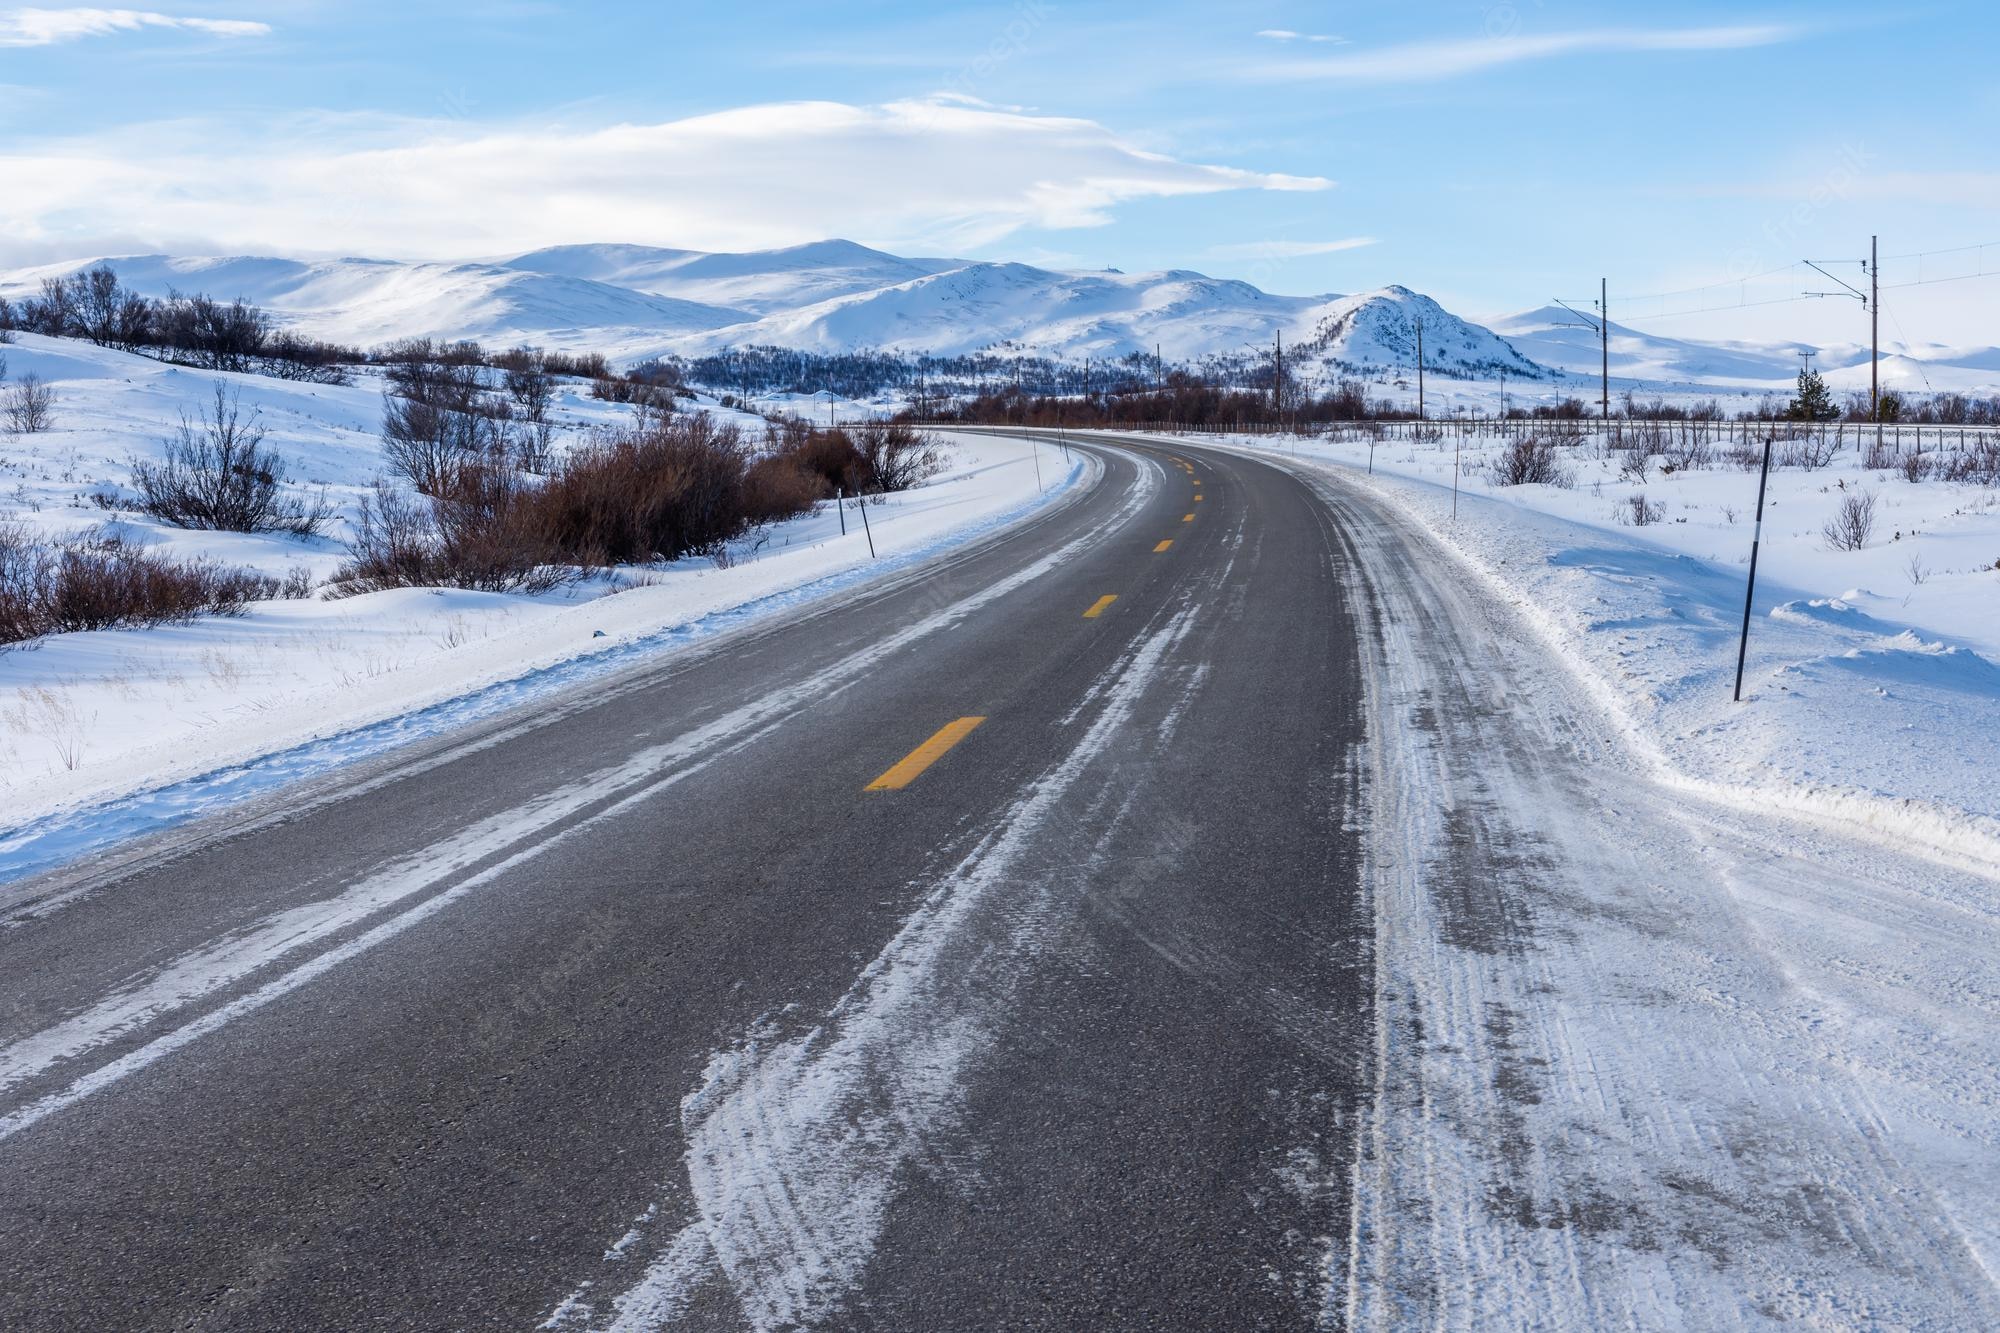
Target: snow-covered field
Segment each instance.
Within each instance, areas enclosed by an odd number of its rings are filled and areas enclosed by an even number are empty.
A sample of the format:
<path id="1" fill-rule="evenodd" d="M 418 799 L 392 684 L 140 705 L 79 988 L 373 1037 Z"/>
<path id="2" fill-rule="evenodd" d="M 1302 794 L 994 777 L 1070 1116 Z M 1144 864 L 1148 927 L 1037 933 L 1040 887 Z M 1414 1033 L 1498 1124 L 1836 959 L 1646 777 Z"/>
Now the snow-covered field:
<path id="1" fill-rule="evenodd" d="M 1823 469 L 1772 471 L 1743 704 L 1731 702 L 1758 478 L 1729 464 L 1662 475 L 1657 457 L 1645 482 L 1622 474 L 1622 458 L 1587 442 L 1566 450 L 1573 486 L 1497 486 L 1487 466 L 1504 444 L 1447 434 L 1436 443 L 1389 442 L 1371 452 L 1365 440 L 1236 440 L 1238 446 L 1337 468 L 1414 516 L 1498 596 L 1517 605 L 1625 721 L 1634 743 L 1666 773 L 1691 787 L 1840 821 L 1987 867 L 2000 864 L 2000 488 L 1869 471 L 1852 445 Z M 1864 550 L 1831 550 L 1821 531 L 1848 495 L 1876 496 L 1875 532 Z M 1650 525 L 1631 526 L 1636 496 L 1658 508 Z M 1456 446 L 1460 493 L 1454 518 L 1452 488 Z"/>
<path id="2" fill-rule="evenodd" d="M 853 507 L 845 520 L 830 506 L 741 540 L 725 559 L 626 569 L 542 595 L 402 588 L 332 601 L 317 597 L 255 603 L 243 617 L 55 636 L 0 652 L 0 876 L 10 876 L 493 712 L 905 565 L 1048 501 L 1085 474 L 1056 450 L 970 436 L 951 440 L 948 468 L 919 488 L 869 505 L 876 559 Z M 0 515 L 51 537 L 109 523 L 124 542 L 281 575 L 298 568 L 323 581 L 345 558 L 341 539 L 370 480 L 380 472 L 380 383 L 320 387 L 193 371 L 83 344 L 26 336 L 5 348 L 10 382 L 32 372 L 54 385 L 58 398 L 53 431 L 0 439 Z M 126 511 L 102 509 L 87 497 L 121 492 L 134 456 L 155 456 L 183 413 L 201 410 L 220 379 L 257 415 L 297 483 L 326 492 L 342 513 L 330 536 L 311 539 L 184 531 Z M 570 384 L 554 410 L 572 440 L 630 410 L 591 400 Z"/>

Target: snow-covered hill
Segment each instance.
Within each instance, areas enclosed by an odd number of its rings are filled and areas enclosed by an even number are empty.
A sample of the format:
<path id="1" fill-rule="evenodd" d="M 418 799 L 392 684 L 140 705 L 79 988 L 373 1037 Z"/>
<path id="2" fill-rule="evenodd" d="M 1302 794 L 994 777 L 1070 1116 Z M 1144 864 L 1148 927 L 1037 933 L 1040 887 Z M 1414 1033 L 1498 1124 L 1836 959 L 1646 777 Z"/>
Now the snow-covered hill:
<path id="1" fill-rule="evenodd" d="M 1854 343 L 1820 346 L 1799 342 L 1701 342 L 1633 328 L 1613 320 L 1610 331 L 1609 370 L 1615 381 L 1672 388 L 1743 389 L 1767 390 L 1790 383 L 1802 366 L 1802 353 L 1812 352 L 1815 365 L 1837 392 L 1865 391 L 1870 383 L 1871 348 Z M 1880 370 L 1883 387 L 1918 394 L 1948 391 L 1989 393 L 2000 380 L 2000 349 L 1928 345 L 1885 351 Z M 1588 379 L 1601 374 L 1603 356 L 1598 335 L 1582 317 L 1558 306 L 1546 306 L 1494 321 L 1491 327 L 1530 360 Z"/>
<path id="2" fill-rule="evenodd" d="M 1361 372 L 1386 367 L 1414 369 L 1417 363 L 1418 328 L 1421 324 L 1423 365 L 1428 373 L 1465 380 L 1550 378 L 1550 371 L 1490 330 L 1454 316 L 1430 298 L 1398 285 L 1338 300 L 1329 305 L 1303 350 L 1341 368 Z"/>
<path id="3" fill-rule="evenodd" d="M 182 257 L 149 255 L 106 258 L 127 286 L 152 297 L 174 292 L 201 293 L 225 300 L 241 298 L 268 309 L 305 334 L 364 347 L 404 337 L 470 338 L 496 345 L 527 341 L 572 349 L 617 352 L 679 334 L 741 322 L 743 313 L 575 276 L 525 271 L 488 263 L 413 263 L 357 258 L 305 262 L 273 257 Z M 86 265 L 67 263 L 0 274 L 0 296 L 16 299 L 37 292 L 43 278 L 64 275 Z"/>
<path id="4" fill-rule="evenodd" d="M 964 260 L 905 259 L 840 239 L 772 250 L 740 253 L 712 253 L 628 245 L 576 245 L 540 250 L 502 261 L 506 267 L 528 272 L 585 279 L 656 295 L 730 308 L 741 318 L 768 315 L 899 284 L 964 265 Z"/>
<path id="5" fill-rule="evenodd" d="M 1397 330 L 1408 314 L 1421 314 L 1427 325 L 1426 363 L 1442 374 L 1538 378 L 1542 372 L 1495 335 L 1400 287 L 1360 296 L 1278 296 L 1244 283 L 1182 270 L 1138 274 L 1058 271 L 1023 264 L 903 257 L 836 240 L 770 251 L 714 253 L 630 245 L 572 245 L 482 262 L 417 264 L 366 258 L 305 261 L 266 257 L 107 257 L 125 283 L 152 296 L 175 290 L 251 300 L 311 335 L 366 346 L 401 337 L 474 338 L 494 345 L 525 340 L 630 360 L 663 353 L 700 353 L 733 346 L 778 345 L 833 352 L 872 349 L 958 354 L 989 350 L 1074 359 L 1160 352 L 1177 361 L 1261 351 L 1280 335 L 1305 358 L 1324 351 L 1330 373 L 1413 367 L 1412 344 Z M 46 277 L 65 275 L 93 260 L 0 274 L 0 297 L 32 296 Z"/>

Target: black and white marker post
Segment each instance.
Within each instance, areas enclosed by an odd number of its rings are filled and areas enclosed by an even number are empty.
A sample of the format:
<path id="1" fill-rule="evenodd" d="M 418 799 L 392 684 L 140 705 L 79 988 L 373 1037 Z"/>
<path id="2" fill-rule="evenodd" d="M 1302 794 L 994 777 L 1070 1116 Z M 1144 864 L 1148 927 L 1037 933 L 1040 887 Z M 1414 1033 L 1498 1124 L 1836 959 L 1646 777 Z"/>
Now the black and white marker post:
<path id="1" fill-rule="evenodd" d="M 1751 623 L 1755 583 L 1761 537 L 1761 532 L 1772 449 L 1775 431 L 1768 431 L 1764 447 L 1749 569 L 1749 575 L 1736 675 L 1734 701 L 1741 703 L 1748 637 Z"/>

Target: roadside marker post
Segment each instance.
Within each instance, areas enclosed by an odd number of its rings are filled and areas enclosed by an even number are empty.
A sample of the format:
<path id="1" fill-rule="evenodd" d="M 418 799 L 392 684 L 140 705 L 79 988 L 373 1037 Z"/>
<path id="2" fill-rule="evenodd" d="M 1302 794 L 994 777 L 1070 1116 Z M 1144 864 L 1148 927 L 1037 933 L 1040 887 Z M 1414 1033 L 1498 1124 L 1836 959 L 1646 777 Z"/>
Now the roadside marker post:
<path id="1" fill-rule="evenodd" d="M 1748 580 L 1735 682 L 1734 702 L 1741 702 L 1749 631 L 1751 626 L 1754 593 L 1765 501 L 1775 429 L 1767 432 L 1763 453 Z"/>
<path id="2" fill-rule="evenodd" d="M 860 510 L 863 524 L 872 560 L 878 557 L 872 539 L 872 528 L 869 521 L 865 499 L 858 496 L 858 506 Z"/>

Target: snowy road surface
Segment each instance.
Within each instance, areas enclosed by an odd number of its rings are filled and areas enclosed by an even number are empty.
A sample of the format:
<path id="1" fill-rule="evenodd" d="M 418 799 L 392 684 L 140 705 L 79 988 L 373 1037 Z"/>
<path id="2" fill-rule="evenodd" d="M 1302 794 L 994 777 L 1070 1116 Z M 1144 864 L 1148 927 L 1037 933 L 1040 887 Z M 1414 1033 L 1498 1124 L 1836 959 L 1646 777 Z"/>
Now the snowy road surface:
<path id="1" fill-rule="evenodd" d="M 1114 442 L 1089 494 L 913 570 L 147 844 L 5 889 L 0 917 L 0 1327 L 149 1328 L 1975 1328 L 2000 1326 L 2000 933 L 1993 882 L 1755 809 L 1707 806 L 1646 776 L 1583 688 L 1404 519 L 1331 476 L 1219 452 Z"/>

